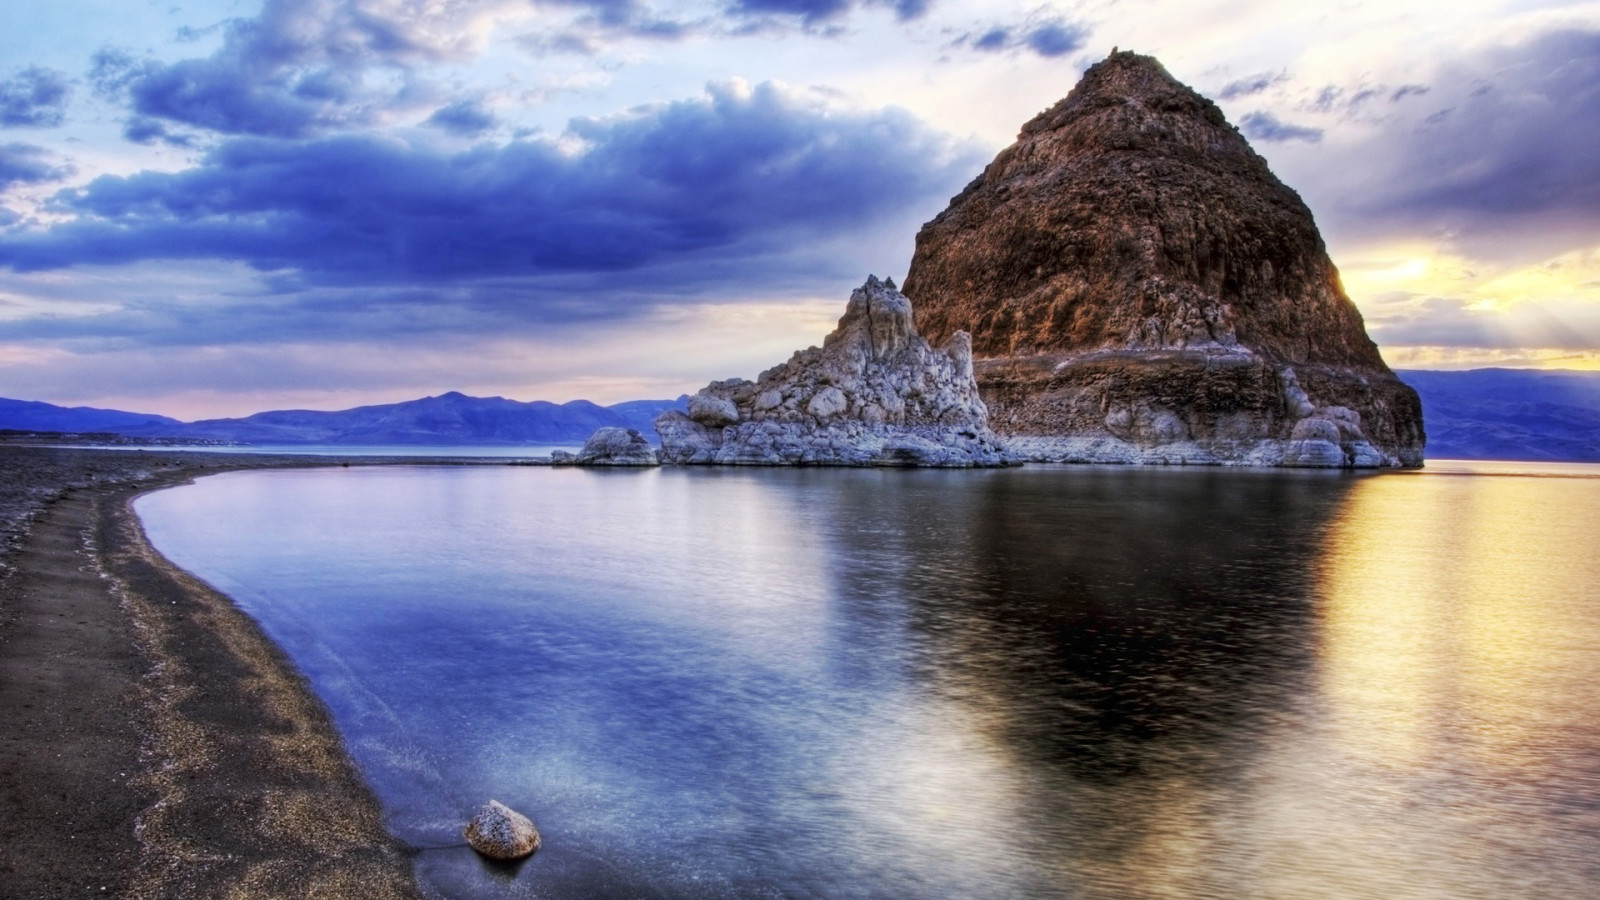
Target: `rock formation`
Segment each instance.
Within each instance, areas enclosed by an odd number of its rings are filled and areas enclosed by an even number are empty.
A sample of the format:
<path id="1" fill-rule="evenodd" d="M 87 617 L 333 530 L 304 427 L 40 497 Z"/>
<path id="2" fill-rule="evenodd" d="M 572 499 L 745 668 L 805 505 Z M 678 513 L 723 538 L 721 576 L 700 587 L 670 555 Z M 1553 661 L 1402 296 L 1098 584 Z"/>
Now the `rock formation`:
<path id="1" fill-rule="evenodd" d="M 588 466 L 652 466 L 660 464 L 656 452 L 648 439 L 635 429 L 616 427 L 605 427 L 596 431 L 585 443 L 574 459 L 554 460 L 561 463 L 567 462 Z"/>
<path id="2" fill-rule="evenodd" d="M 465 837 L 472 848 L 486 857 L 497 860 L 515 860 L 528 856 L 540 849 L 541 837 L 533 823 L 525 816 L 492 799 L 479 809 L 464 830 Z"/>
<path id="3" fill-rule="evenodd" d="M 1215 105 L 1175 80 L 1151 57 L 1116 52 L 1090 69 L 1066 98 L 1025 125 L 1017 140 L 920 232 L 904 292 L 916 303 L 918 328 L 932 341 L 970 332 L 977 377 L 993 428 L 1021 455 L 1038 460 L 1375 467 L 1421 465 L 1424 437 L 1419 399 L 1385 364 L 1346 295 L 1308 209 L 1295 192 L 1279 182 Z"/>
<path id="4" fill-rule="evenodd" d="M 986 411 L 973 376 L 969 336 L 955 331 L 942 349 L 935 349 L 916 332 L 910 302 L 890 283 L 871 277 L 853 293 L 835 331 L 826 337 L 823 346 L 796 352 L 790 360 L 763 373 L 755 382 L 736 378 L 712 383 L 690 399 L 688 412 L 669 411 L 656 418 L 664 462 L 681 464 L 987 466 L 1008 464 L 986 421 Z"/>

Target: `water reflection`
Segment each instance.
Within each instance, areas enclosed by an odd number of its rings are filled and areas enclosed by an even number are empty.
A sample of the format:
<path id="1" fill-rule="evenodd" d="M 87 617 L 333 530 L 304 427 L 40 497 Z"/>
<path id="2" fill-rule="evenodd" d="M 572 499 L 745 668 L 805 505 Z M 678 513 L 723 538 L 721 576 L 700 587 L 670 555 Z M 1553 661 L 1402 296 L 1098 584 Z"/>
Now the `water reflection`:
<path id="1" fill-rule="evenodd" d="M 416 470 L 236 473 L 143 499 L 139 508 L 158 548 L 236 596 L 282 642 L 323 693 L 402 837 L 423 848 L 418 869 L 443 896 L 1188 897 L 1431 897 L 1588 895 L 1600 884 L 1591 852 L 1600 838 L 1600 737 L 1591 719 L 1600 692 L 1600 613 L 1592 608 L 1600 480 L 1070 469 L 987 472 Z M 491 794 L 535 814 L 547 848 L 518 871 L 489 870 L 455 836 L 462 814 Z"/>
<path id="2" fill-rule="evenodd" d="M 1595 606 L 1600 569 L 1594 550 L 1600 530 L 1600 482 L 1593 478 L 1378 479 L 1361 484 L 1332 534 L 1324 566 L 1320 691 L 1325 741 L 1313 746 L 1334 789 L 1317 795 L 1341 839 L 1329 852 L 1357 847 L 1371 862 L 1353 871 L 1350 883 L 1373 896 L 1590 896 L 1600 879 L 1592 848 L 1600 845 L 1600 732 L 1592 713 L 1600 703 L 1600 621 Z"/>
<path id="3" fill-rule="evenodd" d="M 1045 471 L 1001 474 L 954 491 L 935 481 L 879 492 L 839 491 L 838 520 L 871 523 L 876 554 L 836 551 L 835 596 L 877 609 L 891 597 L 903 605 L 918 677 L 943 704 L 939 719 L 978 727 L 1024 800 L 1000 805 L 1042 876 L 1032 889 L 1087 897 L 1236 895 L 1252 862 L 1240 852 L 1234 811 L 1249 801 L 1257 759 L 1299 715 L 1298 704 L 1314 671 L 1316 569 L 1328 529 L 1355 480 L 1300 473 Z M 847 632 L 862 633 L 859 623 L 845 619 Z"/>

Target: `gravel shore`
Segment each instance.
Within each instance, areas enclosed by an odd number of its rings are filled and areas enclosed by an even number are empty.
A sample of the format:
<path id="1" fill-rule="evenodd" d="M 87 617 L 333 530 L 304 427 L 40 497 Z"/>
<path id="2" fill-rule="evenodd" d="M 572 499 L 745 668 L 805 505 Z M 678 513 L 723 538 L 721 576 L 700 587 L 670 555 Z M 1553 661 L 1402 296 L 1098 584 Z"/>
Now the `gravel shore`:
<path id="1" fill-rule="evenodd" d="M 386 832 L 377 802 L 346 754 L 327 711 L 286 657 L 230 600 L 167 562 L 151 548 L 129 504 L 140 493 L 233 469 L 340 464 L 346 460 L 173 451 L 105 451 L 0 445 L 0 733 L 0 897 L 419 897 L 408 851 Z M 431 461 L 360 459 L 350 464 Z"/>

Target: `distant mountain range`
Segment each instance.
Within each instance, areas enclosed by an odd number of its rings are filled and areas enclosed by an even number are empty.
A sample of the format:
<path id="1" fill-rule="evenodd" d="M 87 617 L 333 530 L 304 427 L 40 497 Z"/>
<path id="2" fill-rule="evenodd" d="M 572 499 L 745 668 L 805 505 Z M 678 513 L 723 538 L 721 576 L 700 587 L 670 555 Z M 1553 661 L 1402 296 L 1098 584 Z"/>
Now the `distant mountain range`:
<path id="1" fill-rule="evenodd" d="M 39 402 L 0 399 L 0 430 L 114 434 L 137 439 L 175 439 L 267 444 L 422 445 L 579 444 L 601 426 L 633 427 L 654 440 L 653 419 L 666 409 L 686 409 L 687 399 L 633 401 L 604 407 L 582 400 L 559 404 L 470 397 L 454 391 L 436 397 L 329 412 L 300 410 L 271 411 L 234 419 L 215 419 L 186 423 L 164 416 L 83 407 L 67 408 Z M 1496 459 L 1600 462 L 1600 372 L 1491 369 L 1458 371 L 1404 370 L 1397 373 L 1422 395 L 1429 458 Z"/>
<path id="2" fill-rule="evenodd" d="M 521 402 L 498 397 L 476 398 L 452 391 L 436 397 L 336 411 L 287 410 L 263 412 L 242 418 L 203 420 L 187 423 L 163 416 L 82 407 L 66 408 L 40 402 L 0 399 L 0 430 L 114 434 L 130 438 L 277 444 L 410 445 L 561 444 L 581 443 L 597 429 L 607 426 L 632 427 L 653 438 L 652 420 L 667 408 L 686 408 L 687 399 L 633 401 L 605 407 L 581 400 L 560 404 L 541 401 Z"/>
<path id="3" fill-rule="evenodd" d="M 1545 460 L 1550 461 L 1600 462 L 1600 372 L 1529 370 L 1491 368 L 1461 371 L 1407 370 L 1397 373 L 1421 394 L 1427 438 L 1426 456 L 1430 458 Z"/>

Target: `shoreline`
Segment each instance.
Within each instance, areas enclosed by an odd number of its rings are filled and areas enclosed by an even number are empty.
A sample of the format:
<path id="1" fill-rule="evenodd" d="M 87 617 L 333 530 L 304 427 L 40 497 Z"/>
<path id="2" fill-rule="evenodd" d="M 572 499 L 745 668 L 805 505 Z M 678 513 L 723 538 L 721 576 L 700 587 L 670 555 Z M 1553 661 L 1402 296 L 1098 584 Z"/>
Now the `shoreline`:
<path id="1" fill-rule="evenodd" d="M 130 504 L 139 495 L 191 482 L 200 476 L 244 469 L 440 463 L 428 459 L 223 458 L 207 453 L 0 449 L 0 471 L 10 479 L 4 499 L 6 542 L 0 557 L 0 746 L 0 895 L 53 896 L 88 893 L 126 897 L 424 897 L 414 874 L 414 852 L 387 832 L 378 800 L 348 754 L 326 707 L 291 661 L 232 600 L 170 563 L 151 547 Z"/>

